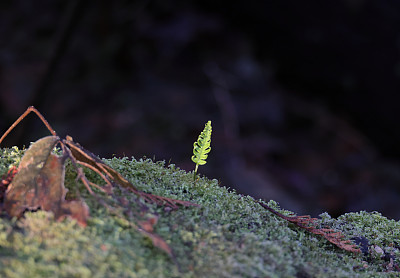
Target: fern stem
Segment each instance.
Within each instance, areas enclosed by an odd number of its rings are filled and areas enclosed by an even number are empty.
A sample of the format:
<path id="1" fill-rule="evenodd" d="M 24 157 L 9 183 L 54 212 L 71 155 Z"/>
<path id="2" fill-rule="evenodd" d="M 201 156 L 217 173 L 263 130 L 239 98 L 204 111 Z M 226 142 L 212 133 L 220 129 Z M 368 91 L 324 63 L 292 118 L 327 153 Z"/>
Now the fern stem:
<path id="1" fill-rule="evenodd" d="M 196 179 L 198 167 L 198 164 L 196 164 L 194 172 L 194 182 Z"/>

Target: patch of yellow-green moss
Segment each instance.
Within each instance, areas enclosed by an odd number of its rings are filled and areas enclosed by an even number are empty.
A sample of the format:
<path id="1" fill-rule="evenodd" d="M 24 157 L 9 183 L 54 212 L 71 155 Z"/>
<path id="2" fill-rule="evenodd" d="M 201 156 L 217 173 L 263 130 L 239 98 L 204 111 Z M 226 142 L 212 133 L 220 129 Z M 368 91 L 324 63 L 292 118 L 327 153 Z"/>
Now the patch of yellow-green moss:
<path id="1" fill-rule="evenodd" d="M 218 185 L 218 181 L 202 178 L 193 184 L 193 175 L 171 165 L 142 159 L 114 158 L 105 161 L 141 190 L 158 195 L 190 201 L 201 205 L 171 211 L 150 204 L 146 214 L 159 216 L 155 230 L 173 249 L 174 259 L 170 258 L 166 253 L 152 245 L 151 241 L 129 225 L 129 220 L 111 213 L 87 193 L 82 185 L 75 182 L 76 175 L 72 167 L 67 166 L 66 183 L 71 195 L 80 195 L 89 204 L 91 216 L 85 229 L 71 219 L 55 222 L 51 213 L 41 211 L 26 213 L 22 220 L 8 219 L 4 213 L 0 219 L 0 277 L 399 277 L 399 273 L 390 269 L 390 262 L 371 252 L 367 255 L 349 253 L 339 249 L 322 238 L 299 229 L 270 213 L 254 202 L 251 197 L 239 195 L 232 191 Z M 336 219 L 322 213 L 320 222 L 321 226 L 339 229 L 348 237 L 366 237 L 371 244 L 394 256 L 393 265 L 400 262 L 397 246 L 400 234 L 400 223 L 386 218 L 377 213 L 358 212 L 346 214 Z M 1 149 L 0 176 L 13 164 L 17 164 L 22 153 L 17 148 Z M 85 171 L 89 179 L 97 183 L 103 182 L 93 172 Z M 270 200 L 269 205 L 279 210 L 278 204 Z M 128 199 L 136 197 L 120 191 Z M 138 205 L 133 205 L 132 210 L 141 210 Z"/>

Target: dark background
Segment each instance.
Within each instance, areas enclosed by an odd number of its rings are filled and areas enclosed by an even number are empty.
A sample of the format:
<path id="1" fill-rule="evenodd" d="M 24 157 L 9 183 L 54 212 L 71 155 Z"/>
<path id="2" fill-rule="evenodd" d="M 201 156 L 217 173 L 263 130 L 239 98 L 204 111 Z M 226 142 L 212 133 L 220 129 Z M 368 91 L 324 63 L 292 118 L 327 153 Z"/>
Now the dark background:
<path id="1" fill-rule="evenodd" d="M 186 170 L 195 168 L 191 161 L 192 145 L 208 120 L 213 122 L 212 150 L 206 165 L 199 168 L 201 173 L 243 193 L 259 198 L 276 200 L 285 208 L 304 214 L 317 215 L 325 210 L 336 216 L 348 211 L 377 210 L 389 217 L 400 219 L 400 174 L 398 161 L 400 156 L 399 102 L 400 58 L 400 2 L 392 0 L 292 1 L 121 1 L 1 0 L 0 5 L 0 127 L 3 131 L 30 105 L 36 105 L 60 136 L 70 135 L 83 146 L 102 157 L 121 156 L 148 157 L 173 163 Z M 30 116 L 8 137 L 3 146 L 26 145 L 49 133 L 40 121 Z"/>

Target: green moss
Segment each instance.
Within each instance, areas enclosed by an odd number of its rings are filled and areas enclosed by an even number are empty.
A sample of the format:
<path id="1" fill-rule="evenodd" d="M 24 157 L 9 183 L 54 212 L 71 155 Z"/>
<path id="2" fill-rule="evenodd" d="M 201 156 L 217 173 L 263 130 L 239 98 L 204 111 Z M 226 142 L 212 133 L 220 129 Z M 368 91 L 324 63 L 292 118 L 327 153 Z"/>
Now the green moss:
<path id="1" fill-rule="evenodd" d="M 186 173 L 175 166 L 143 159 L 114 158 L 104 161 L 122 174 L 141 190 L 163 196 L 195 202 L 201 206 L 169 211 L 151 204 L 145 215 L 157 215 L 159 220 L 154 230 L 172 247 L 175 258 L 171 258 L 161 250 L 152 246 L 152 242 L 129 225 L 133 219 L 142 217 L 140 205 L 134 201 L 136 197 L 126 192 L 116 192 L 131 201 L 133 218 L 128 219 L 111 213 L 86 193 L 82 184 L 75 182 L 76 175 L 72 167 L 67 166 L 66 183 L 72 197 L 79 194 L 89 204 L 91 217 L 86 228 L 82 228 L 70 219 L 59 222 L 54 221 L 52 214 L 47 212 L 26 213 L 25 218 L 18 220 L 0 217 L 0 277 L 7 277 L 398 277 L 398 272 L 391 271 L 389 263 L 371 250 L 370 255 L 352 254 L 341 250 L 321 238 L 299 229 L 270 213 L 255 203 L 251 197 L 243 196 L 218 185 L 218 181 L 201 178 L 194 185 L 192 173 Z M 321 215 L 320 225 L 341 230 L 348 237 L 363 236 L 373 244 L 394 255 L 394 264 L 398 264 L 400 255 L 396 247 L 399 241 L 400 225 L 398 221 L 389 220 L 378 213 L 359 212 L 346 214 L 335 220 L 325 213 Z M 12 164 L 17 164 L 22 153 L 14 149 L 1 149 L 0 174 L 4 174 Z M 89 179 L 97 183 L 103 182 L 93 172 L 85 171 Z M 269 205 L 279 210 L 278 203 L 270 200 Z"/>

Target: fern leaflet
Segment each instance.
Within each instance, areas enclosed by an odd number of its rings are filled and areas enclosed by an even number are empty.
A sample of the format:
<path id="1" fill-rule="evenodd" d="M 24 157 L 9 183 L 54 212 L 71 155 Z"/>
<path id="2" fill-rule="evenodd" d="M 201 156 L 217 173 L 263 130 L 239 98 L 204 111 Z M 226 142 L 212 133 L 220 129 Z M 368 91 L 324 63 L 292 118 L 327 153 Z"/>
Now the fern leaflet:
<path id="1" fill-rule="evenodd" d="M 194 144 L 192 160 L 196 164 L 194 174 L 194 180 L 196 177 L 197 171 L 199 165 L 203 165 L 206 164 L 206 160 L 211 149 L 210 145 L 211 143 L 211 136 L 212 130 L 211 121 L 208 121 L 206 124 L 204 129 L 199 136 L 197 141 Z"/>

